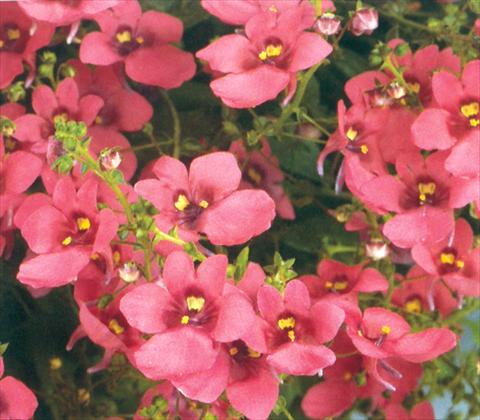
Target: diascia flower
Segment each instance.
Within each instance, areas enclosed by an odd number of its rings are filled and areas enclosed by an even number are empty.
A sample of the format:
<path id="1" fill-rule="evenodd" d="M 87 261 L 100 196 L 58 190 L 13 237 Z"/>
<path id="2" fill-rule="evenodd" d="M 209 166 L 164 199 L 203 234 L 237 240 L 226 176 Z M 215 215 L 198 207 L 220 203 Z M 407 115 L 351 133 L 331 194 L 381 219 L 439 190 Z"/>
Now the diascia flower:
<path id="1" fill-rule="evenodd" d="M 162 87 L 168 89 L 180 86 L 184 82 L 193 77 L 196 68 L 193 57 L 190 53 L 184 52 L 169 44 L 181 42 L 183 28 L 182 22 L 173 16 L 150 10 L 142 15 L 140 4 L 135 0 L 121 1 L 116 7 L 96 15 L 95 19 L 101 28 L 101 32 L 93 32 L 86 35 L 82 42 L 80 50 L 80 60 L 85 63 L 100 65 L 108 65 L 119 62 L 124 62 L 126 74 L 132 79 L 140 83 Z"/>
<path id="2" fill-rule="evenodd" d="M 25 384 L 11 376 L 5 376 L 0 381 L 0 418 L 5 419 L 28 419 L 32 418 L 38 405 L 37 399 L 33 393 Z M 4 364 L 3 357 L 0 357 L 0 378 L 4 375 Z"/>
<path id="3" fill-rule="evenodd" d="M 241 178 L 241 173 L 234 155 L 226 152 L 216 152 L 193 159 L 188 173 L 182 162 L 166 156 L 160 158 L 154 165 L 153 170 L 158 179 L 148 179 L 137 182 L 134 191 L 151 202 L 161 213 L 155 217 L 158 227 L 166 231 L 177 225 L 182 238 L 195 241 L 199 239 L 198 232 L 204 232 L 212 244 L 231 245 L 240 244 L 263 232 L 268 229 L 275 215 L 275 204 L 265 191 L 257 190 L 238 190 Z"/>
<path id="4" fill-rule="evenodd" d="M 32 78 L 35 67 L 36 51 L 42 47 L 46 46 L 50 41 L 54 32 L 54 26 L 46 23 L 36 23 L 28 16 L 24 12 L 16 2 L 0 2 L 0 90 L 9 86 L 16 76 L 23 73 L 23 62 L 27 63 L 31 71 L 30 78 Z M 36 30 L 31 31 L 32 27 Z"/>
<path id="5" fill-rule="evenodd" d="M 445 163 L 446 169 L 457 176 L 478 176 L 479 171 L 480 151 L 478 145 L 480 133 L 480 75 L 480 60 L 475 60 L 468 63 L 464 68 L 461 80 L 457 79 L 452 73 L 445 71 L 440 72 L 434 75 L 432 81 L 432 91 L 438 106 L 424 110 L 419 116 L 412 127 L 412 131 L 416 145 L 427 150 L 452 150 Z"/>
<path id="6" fill-rule="evenodd" d="M 448 285 L 453 290 L 457 291 L 460 295 L 473 296 L 480 296 L 480 248 L 472 249 L 473 241 L 473 230 L 465 219 L 458 219 L 455 224 L 455 228 L 450 237 L 444 239 L 428 247 L 421 244 L 416 245 L 412 250 L 412 255 L 414 259 L 427 273 L 435 278 L 442 278 Z"/>
<path id="7" fill-rule="evenodd" d="M 95 253 L 111 258 L 110 242 L 116 235 L 118 224 L 116 217 L 110 209 L 97 210 L 97 183 L 92 180 L 85 182 L 77 192 L 70 177 L 64 177 L 58 181 L 53 192 L 51 203 L 38 208 L 30 207 L 30 215 L 23 222 L 21 226 L 21 232 L 31 251 L 38 255 L 24 260 L 21 265 L 17 277 L 21 282 L 36 288 L 43 287 L 56 287 L 74 281 L 81 270 L 89 263 L 91 256 Z M 35 202 L 30 201 L 26 205 L 33 206 Z"/>
<path id="8" fill-rule="evenodd" d="M 268 322 L 267 337 L 267 342 L 270 354 L 266 361 L 280 372 L 292 375 L 314 375 L 322 372 L 324 368 L 333 364 L 335 360 L 334 353 L 322 344 L 335 337 L 345 317 L 343 310 L 331 303 L 320 301 L 312 305 L 307 287 L 300 280 L 293 280 L 287 283 L 283 297 L 273 286 L 265 285 L 258 291 L 258 305 L 261 315 Z"/>
<path id="9" fill-rule="evenodd" d="M 295 92 L 297 72 L 304 70 L 320 62 L 331 53 L 332 47 L 318 34 L 304 31 L 302 24 L 302 14 L 300 9 L 290 8 L 279 14 L 278 19 L 271 25 L 265 25 L 265 13 L 256 15 L 249 20 L 245 27 L 245 35 L 235 34 L 223 36 L 205 48 L 196 53 L 197 57 L 208 62 L 210 68 L 225 75 L 214 80 L 210 85 L 215 95 L 220 97 L 226 105 L 235 108 L 245 108 L 254 107 L 277 97 L 282 90 L 288 87 L 288 99 Z"/>
<path id="10" fill-rule="evenodd" d="M 178 379 L 210 368 L 216 360 L 219 350 L 216 342 L 230 342 L 238 339 L 249 330 L 255 319 L 253 308 L 247 296 L 237 288 L 226 283 L 226 270 L 228 261 L 225 256 L 220 255 L 209 257 L 195 270 L 191 258 L 183 251 L 175 251 L 167 257 L 163 272 L 163 287 L 159 284 L 145 284 L 137 287 L 127 293 L 120 303 L 120 309 L 129 323 L 139 330 L 154 335 L 135 354 L 136 367 L 146 376 L 152 379 Z"/>

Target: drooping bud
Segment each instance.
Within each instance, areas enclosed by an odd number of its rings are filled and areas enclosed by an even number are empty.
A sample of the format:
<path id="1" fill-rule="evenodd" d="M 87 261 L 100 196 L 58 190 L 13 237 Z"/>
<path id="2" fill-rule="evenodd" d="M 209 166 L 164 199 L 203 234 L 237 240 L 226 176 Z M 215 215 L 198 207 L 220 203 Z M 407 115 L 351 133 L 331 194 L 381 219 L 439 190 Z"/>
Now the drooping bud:
<path id="1" fill-rule="evenodd" d="M 365 248 L 366 256 L 370 258 L 375 261 L 381 260 L 389 255 L 390 251 L 388 245 L 380 239 L 372 239 L 370 242 L 366 243 Z"/>
<path id="2" fill-rule="evenodd" d="M 320 16 L 317 20 L 314 25 L 315 30 L 321 34 L 327 36 L 334 35 L 339 32 L 341 28 L 341 24 L 340 20 L 334 14 L 330 13 L 325 13 Z"/>
<path id="3" fill-rule="evenodd" d="M 132 283 L 138 280 L 140 273 L 138 268 L 135 262 L 131 261 L 129 261 L 124 264 L 119 270 L 119 275 L 121 279 L 127 283 Z"/>
<path id="4" fill-rule="evenodd" d="M 122 161 L 122 158 L 118 150 L 112 149 L 104 149 L 100 154 L 100 163 L 103 169 L 108 171 L 113 170 L 118 168 Z"/>
<path id="5" fill-rule="evenodd" d="M 378 13 L 376 9 L 372 8 L 361 8 L 355 12 L 350 24 L 350 28 L 349 28 L 353 35 L 358 36 L 364 35 L 368 35 L 372 34 L 374 30 L 378 27 Z"/>

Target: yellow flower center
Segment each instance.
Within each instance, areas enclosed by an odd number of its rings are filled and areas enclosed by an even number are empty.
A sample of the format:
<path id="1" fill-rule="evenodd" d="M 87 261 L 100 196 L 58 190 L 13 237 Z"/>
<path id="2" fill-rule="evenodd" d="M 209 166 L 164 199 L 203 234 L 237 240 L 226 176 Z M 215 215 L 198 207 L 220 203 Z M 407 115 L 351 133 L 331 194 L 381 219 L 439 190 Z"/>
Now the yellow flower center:
<path id="1" fill-rule="evenodd" d="M 465 264 L 463 260 L 457 259 L 456 258 L 455 254 L 447 252 L 445 252 L 440 254 L 440 260 L 441 264 L 452 265 L 456 265 L 459 269 L 463 268 Z"/>
<path id="2" fill-rule="evenodd" d="M 278 320 L 278 326 L 281 330 L 288 329 L 293 329 L 295 326 L 295 318 L 291 317 L 287 317 L 289 318 L 282 318 Z"/>
<path id="3" fill-rule="evenodd" d="M 422 311 L 422 307 L 421 300 L 418 298 L 413 298 L 405 302 L 404 306 L 404 310 L 407 312 L 412 313 L 419 313 Z"/>
<path id="4" fill-rule="evenodd" d="M 89 219 L 85 217 L 79 217 L 81 218 L 77 218 L 76 222 L 77 222 L 78 229 L 81 231 L 85 231 L 91 228 L 91 223 Z"/>
<path id="5" fill-rule="evenodd" d="M 184 194 L 180 194 L 177 198 L 177 200 L 174 204 L 175 208 L 179 211 L 184 211 L 190 204 L 189 200 L 188 199 Z"/>
<path id="6" fill-rule="evenodd" d="M 471 127 L 476 127 L 480 125 L 480 120 L 479 116 L 480 110 L 480 106 L 479 102 L 472 102 L 468 104 L 466 104 L 461 106 L 460 110 L 462 114 L 465 118 L 469 119 L 469 123 Z"/>
<path id="7" fill-rule="evenodd" d="M 265 61 L 270 58 L 275 58 L 281 55 L 283 49 L 282 45 L 280 45 L 268 44 L 266 48 L 259 53 L 258 56 L 260 60 Z"/>
<path id="8" fill-rule="evenodd" d="M 385 325 L 381 327 L 381 333 L 385 335 L 386 335 L 390 334 L 391 330 L 391 328 L 389 326 Z"/>
<path id="9" fill-rule="evenodd" d="M 72 243 L 72 238 L 71 236 L 67 236 L 67 238 L 66 236 L 62 242 L 62 245 L 67 246 Z"/>
<path id="10" fill-rule="evenodd" d="M 329 281 L 325 282 L 325 288 L 328 289 L 337 291 L 341 291 L 346 290 L 348 286 L 348 282 L 346 281 L 340 281 L 332 282 Z"/>
<path id="11" fill-rule="evenodd" d="M 427 199 L 427 195 L 431 196 L 435 193 L 436 189 L 436 184 L 433 182 L 424 183 L 420 182 L 417 186 L 418 187 L 419 195 L 419 200 L 424 203 Z"/>
<path id="12" fill-rule="evenodd" d="M 352 127 L 351 127 L 347 130 L 346 135 L 347 139 L 351 141 L 354 141 L 358 135 L 358 131 L 356 130 Z"/>
<path id="13" fill-rule="evenodd" d="M 186 300 L 188 309 L 191 311 L 196 311 L 198 312 L 202 310 L 205 304 L 205 300 L 203 297 L 189 296 L 188 296 Z"/>
<path id="14" fill-rule="evenodd" d="M 262 176 L 261 175 L 258 171 L 253 168 L 249 168 L 247 171 L 247 174 L 250 180 L 252 180 L 254 184 L 259 185 L 262 180 Z"/>
<path id="15" fill-rule="evenodd" d="M 234 355 L 238 354 L 239 351 L 237 347 L 231 347 L 229 350 L 229 354 L 232 356 L 236 356 Z"/>
<path id="16" fill-rule="evenodd" d="M 369 150 L 367 145 L 364 144 L 360 146 L 360 150 L 362 154 L 367 154 Z"/>
<path id="17" fill-rule="evenodd" d="M 206 200 L 201 200 L 198 204 L 200 207 L 205 209 L 208 208 L 209 204 Z"/>
<path id="18" fill-rule="evenodd" d="M 132 39 L 132 35 L 130 31 L 128 30 L 124 30 L 124 31 L 117 33 L 116 36 L 117 41 L 123 44 L 126 43 L 131 42 Z"/>
<path id="19" fill-rule="evenodd" d="M 118 335 L 122 334 L 125 330 L 118 322 L 116 319 L 111 319 L 109 322 L 108 327 L 114 334 Z"/>
<path id="20" fill-rule="evenodd" d="M 19 39 L 21 34 L 19 29 L 8 29 L 7 32 L 7 36 L 8 40 L 15 40 Z"/>
<path id="21" fill-rule="evenodd" d="M 190 317 L 187 315 L 183 315 L 185 316 L 182 316 L 181 320 L 181 324 L 186 325 L 189 323 Z"/>

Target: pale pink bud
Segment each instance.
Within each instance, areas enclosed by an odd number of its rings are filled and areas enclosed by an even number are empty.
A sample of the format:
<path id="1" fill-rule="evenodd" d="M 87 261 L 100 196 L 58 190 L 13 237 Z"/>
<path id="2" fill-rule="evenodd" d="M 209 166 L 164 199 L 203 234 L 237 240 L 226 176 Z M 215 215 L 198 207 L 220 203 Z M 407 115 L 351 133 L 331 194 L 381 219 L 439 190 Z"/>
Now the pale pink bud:
<path id="1" fill-rule="evenodd" d="M 115 150 L 106 150 L 101 152 L 100 157 L 100 162 L 102 166 L 103 169 L 108 170 L 112 170 L 118 168 L 122 161 L 122 158 L 119 152 Z"/>
<path id="2" fill-rule="evenodd" d="M 121 268 L 120 267 L 118 272 L 120 277 L 124 282 L 128 283 L 132 283 L 138 280 L 139 276 L 140 276 L 140 272 L 135 262 L 131 261 L 128 261 L 130 262 L 126 262 Z"/>
<path id="3" fill-rule="evenodd" d="M 390 252 L 389 248 L 387 244 L 380 240 L 372 240 L 366 244 L 365 252 L 366 250 L 366 256 L 370 258 L 375 261 L 380 260 L 388 256 Z"/>
<path id="4" fill-rule="evenodd" d="M 335 15 L 331 13 L 324 13 L 319 17 L 315 23 L 315 27 L 316 31 L 323 35 L 327 36 L 336 34 L 340 31 L 341 27 L 341 23 L 339 19 Z"/>
<path id="5" fill-rule="evenodd" d="M 364 8 L 356 11 L 351 21 L 350 26 L 350 31 L 356 36 L 366 35 L 370 35 L 378 26 L 378 13 L 376 9 L 372 8 Z"/>

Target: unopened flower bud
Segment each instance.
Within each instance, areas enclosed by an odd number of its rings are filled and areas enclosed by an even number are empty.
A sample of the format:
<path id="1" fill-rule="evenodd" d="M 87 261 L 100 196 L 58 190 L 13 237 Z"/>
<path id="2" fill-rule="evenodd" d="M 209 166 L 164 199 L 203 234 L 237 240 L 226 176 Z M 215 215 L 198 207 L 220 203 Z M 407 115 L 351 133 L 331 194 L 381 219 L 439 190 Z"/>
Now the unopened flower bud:
<path id="1" fill-rule="evenodd" d="M 341 26 L 341 22 L 334 14 L 330 13 L 325 13 L 319 17 L 315 23 L 314 27 L 316 31 L 323 35 L 330 36 L 328 35 L 333 35 L 337 34 L 340 30 Z"/>
<path id="2" fill-rule="evenodd" d="M 61 368 L 62 366 L 62 360 L 58 357 L 51 357 L 49 361 L 51 371 L 52 370 L 57 370 Z"/>
<path id="3" fill-rule="evenodd" d="M 402 98 L 406 96 L 406 91 L 404 87 L 400 85 L 397 81 L 391 82 L 387 89 L 387 92 L 389 96 L 397 100 Z"/>
<path id="4" fill-rule="evenodd" d="M 381 240 L 377 239 L 373 239 L 368 243 L 367 243 L 365 248 L 366 256 L 370 258 L 375 261 L 381 260 L 389 255 L 389 248 L 387 244 Z"/>
<path id="5" fill-rule="evenodd" d="M 321 137 L 321 132 L 316 127 L 311 124 L 307 123 L 303 123 L 298 126 L 297 131 L 298 135 L 304 137 L 313 139 L 317 139 Z"/>
<path id="6" fill-rule="evenodd" d="M 103 169 L 110 171 L 118 168 L 122 161 L 122 158 L 120 154 L 117 150 L 109 149 L 108 150 L 102 151 L 100 155 L 100 162 Z"/>
<path id="7" fill-rule="evenodd" d="M 370 35 L 378 26 L 378 13 L 376 9 L 372 8 L 363 8 L 356 11 L 351 21 L 350 26 L 350 31 L 356 36 L 366 35 Z"/>
<path id="8" fill-rule="evenodd" d="M 132 283 L 138 280 L 140 273 L 138 268 L 135 262 L 131 261 L 129 261 L 124 264 L 119 270 L 119 275 L 121 279 L 127 283 Z"/>

